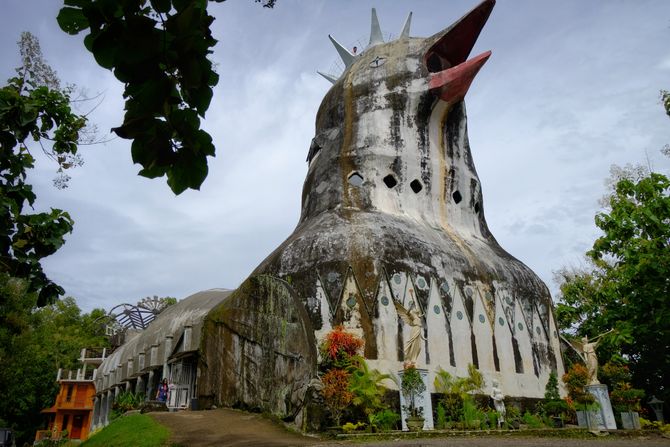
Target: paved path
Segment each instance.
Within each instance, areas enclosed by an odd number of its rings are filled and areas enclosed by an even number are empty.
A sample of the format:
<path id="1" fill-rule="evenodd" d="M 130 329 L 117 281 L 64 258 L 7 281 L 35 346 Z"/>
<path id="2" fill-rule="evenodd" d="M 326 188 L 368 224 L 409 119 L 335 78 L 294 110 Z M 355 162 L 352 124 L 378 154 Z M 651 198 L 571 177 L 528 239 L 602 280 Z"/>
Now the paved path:
<path id="1" fill-rule="evenodd" d="M 291 432 L 259 415 L 228 409 L 218 409 L 209 411 L 166 413 L 150 413 L 158 422 L 170 428 L 173 434 L 171 441 L 181 447 L 246 447 L 257 446 L 261 447 L 298 446 L 329 447 L 352 445 L 361 445 L 365 447 L 381 447 L 385 446 L 398 447 L 410 446 L 439 447 L 611 447 L 670 447 L 670 439 L 655 437 L 633 438 L 622 438 L 610 436 L 590 439 L 567 439 L 508 436 L 503 435 L 487 437 L 459 437 L 416 439 L 401 438 L 365 443 L 340 442 L 305 436 Z"/>

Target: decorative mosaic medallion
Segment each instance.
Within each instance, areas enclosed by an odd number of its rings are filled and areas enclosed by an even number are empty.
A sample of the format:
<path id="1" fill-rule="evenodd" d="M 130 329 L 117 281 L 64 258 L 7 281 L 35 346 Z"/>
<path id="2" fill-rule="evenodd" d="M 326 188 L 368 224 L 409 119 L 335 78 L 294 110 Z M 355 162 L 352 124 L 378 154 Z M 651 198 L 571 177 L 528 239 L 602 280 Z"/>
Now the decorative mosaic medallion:
<path id="1" fill-rule="evenodd" d="M 433 309 L 435 314 L 440 314 L 441 310 L 440 311 L 440 306 L 436 305 L 434 305 Z"/>
<path id="2" fill-rule="evenodd" d="M 387 306 L 389 304 L 389 300 L 387 296 L 382 296 L 381 299 L 381 303 L 385 306 Z"/>
<path id="3" fill-rule="evenodd" d="M 463 315 L 462 311 L 457 311 L 457 315 L 456 313 L 458 319 L 461 320 L 462 320 L 464 315 Z"/>
<path id="4" fill-rule="evenodd" d="M 499 317 L 498 320 L 498 322 L 500 326 L 504 326 L 504 319 L 501 317 Z"/>
<path id="5" fill-rule="evenodd" d="M 520 332 L 521 330 L 522 332 L 523 328 L 524 328 L 522 323 L 520 321 L 517 326 Z"/>
<path id="6" fill-rule="evenodd" d="M 483 314 L 479 314 L 479 319 L 480 323 L 484 323 L 486 321 L 484 316 Z"/>
<path id="7" fill-rule="evenodd" d="M 346 301 L 346 303 L 349 308 L 353 308 L 356 304 L 356 300 L 354 295 L 352 294 L 351 293 Z"/>

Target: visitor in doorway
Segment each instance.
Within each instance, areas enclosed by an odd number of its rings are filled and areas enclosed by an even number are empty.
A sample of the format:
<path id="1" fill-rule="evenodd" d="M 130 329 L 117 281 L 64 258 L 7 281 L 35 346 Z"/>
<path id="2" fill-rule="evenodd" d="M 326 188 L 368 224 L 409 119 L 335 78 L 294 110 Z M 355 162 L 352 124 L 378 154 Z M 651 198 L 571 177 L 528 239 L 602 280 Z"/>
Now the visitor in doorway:
<path id="1" fill-rule="evenodd" d="M 168 383 L 167 378 L 164 378 L 158 387 L 156 398 L 159 402 L 165 402 L 167 401 L 168 389 Z"/>

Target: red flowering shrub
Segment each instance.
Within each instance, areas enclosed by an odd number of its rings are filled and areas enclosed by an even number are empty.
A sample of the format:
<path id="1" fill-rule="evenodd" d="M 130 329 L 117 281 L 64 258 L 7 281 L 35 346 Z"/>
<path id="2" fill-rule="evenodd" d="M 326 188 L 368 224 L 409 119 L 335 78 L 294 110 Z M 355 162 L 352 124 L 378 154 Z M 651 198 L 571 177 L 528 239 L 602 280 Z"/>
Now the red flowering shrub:
<path id="1" fill-rule="evenodd" d="M 324 398 L 324 402 L 331 412 L 335 424 L 339 426 L 343 410 L 347 408 L 352 402 L 354 395 L 349 389 L 349 382 L 350 374 L 342 369 L 330 369 L 321 379 L 323 384 L 322 393 Z"/>
<path id="2" fill-rule="evenodd" d="M 565 384 L 568 391 L 568 396 L 577 404 L 585 406 L 593 403 L 595 400 L 594 396 L 585 390 L 586 385 L 588 384 L 589 376 L 587 368 L 581 364 L 573 364 L 569 370 L 563 375 L 562 379 Z"/>
<path id="3" fill-rule="evenodd" d="M 320 347 L 323 369 L 328 369 L 332 367 L 345 368 L 351 365 L 354 357 L 356 357 L 363 346 L 363 340 L 351 333 L 346 331 L 343 326 L 339 325 L 328 333 Z"/>

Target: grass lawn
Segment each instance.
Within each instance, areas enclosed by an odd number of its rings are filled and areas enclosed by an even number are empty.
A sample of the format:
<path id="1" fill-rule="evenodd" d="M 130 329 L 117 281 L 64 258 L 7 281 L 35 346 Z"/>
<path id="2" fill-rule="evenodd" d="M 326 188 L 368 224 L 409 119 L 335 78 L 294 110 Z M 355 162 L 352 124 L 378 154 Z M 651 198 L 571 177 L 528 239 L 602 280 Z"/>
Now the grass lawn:
<path id="1" fill-rule="evenodd" d="M 117 419 L 91 437 L 80 446 L 83 447 L 124 447 L 128 446 L 143 447 L 159 447 L 166 446 L 170 433 L 169 429 L 159 424 L 148 415 L 140 414 L 132 414 Z"/>

